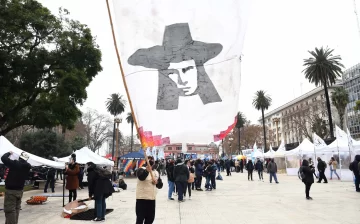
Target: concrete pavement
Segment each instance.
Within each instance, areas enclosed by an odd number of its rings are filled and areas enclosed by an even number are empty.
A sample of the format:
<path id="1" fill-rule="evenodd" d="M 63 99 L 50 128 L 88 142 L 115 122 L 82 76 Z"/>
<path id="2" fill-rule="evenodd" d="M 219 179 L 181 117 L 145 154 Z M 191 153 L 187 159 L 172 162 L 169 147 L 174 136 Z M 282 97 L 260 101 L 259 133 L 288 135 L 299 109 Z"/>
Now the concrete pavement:
<path id="1" fill-rule="evenodd" d="M 295 176 L 278 175 L 280 184 L 270 184 L 268 179 L 269 175 L 265 174 L 265 182 L 258 181 L 255 174 L 252 182 L 247 180 L 247 173 L 235 173 L 230 177 L 226 177 L 223 172 L 224 181 L 217 181 L 217 190 L 209 192 L 192 192 L 192 199 L 182 203 L 167 200 L 167 179 L 163 178 L 164 186 L 158 193 L 156 205 L 156 218 L 154 224 L 181 224 L 203 223 L 209 224 L 213 223 L 262 224 L 300 224 L 304 223 L 329 224 L 360 224 L 360 193 L 355 192 L 353 183 L 349 182 L 331 181 L 327 184 L 313 184 L 310 194 L 315 200 L 311 201 L 305 200 L 304 184 Z M 33 206 L 23 204 L 19 224 L 45 224 L 85 223 L 82 221 L 74 221 L 60 217 L 62 209 L 62 198 L 49 198 L 48 204 Z M 131 224 L 135 223 L 135 196 L 136 178 L 127 180 L 128 190 L 116 193 L 107 200 L 107 207 L 116 209 L 107 216 L 107 223 L 120 223 Z M 87 198 L 87 188 L 78 192 L 78 199 Z M 31 191 L 24 194 L 23 201 L 40 192 Z M 0 224 L 4 219 L 4 213 L 0 212 Z M 87 203 L 91 209 L 94 205 L 94 202 Z M 0 207 L 3 207 L 3 198 L 0 198 Z M 58 188 L 56 193 L 60 193 L 62 189 Z"/>

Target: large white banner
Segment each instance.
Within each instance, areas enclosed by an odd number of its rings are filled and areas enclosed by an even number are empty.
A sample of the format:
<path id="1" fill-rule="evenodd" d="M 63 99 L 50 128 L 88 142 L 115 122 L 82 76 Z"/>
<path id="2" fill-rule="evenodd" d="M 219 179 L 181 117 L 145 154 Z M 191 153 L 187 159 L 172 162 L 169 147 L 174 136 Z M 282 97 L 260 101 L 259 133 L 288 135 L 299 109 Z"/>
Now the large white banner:
<path id="1" fill-rule="evenodd" d="M 113 0 L 113 8 L 115 16 L 115 26 L 121 59 L 129 92 L 136 118 L 139 124 L 142 141 L 151 146 L 160 144 L 175 143 L 208 143 L 219 140 L 225 136 L 233 126 L 238 108 L 240 83 L 240 63 L 249 9 L 249 0 L 229 0 L 225 1 L 213 0 L 159 0 L 153 1 Z M 159 139 L 158 144 L 154 143 L 154 136 Z"/>

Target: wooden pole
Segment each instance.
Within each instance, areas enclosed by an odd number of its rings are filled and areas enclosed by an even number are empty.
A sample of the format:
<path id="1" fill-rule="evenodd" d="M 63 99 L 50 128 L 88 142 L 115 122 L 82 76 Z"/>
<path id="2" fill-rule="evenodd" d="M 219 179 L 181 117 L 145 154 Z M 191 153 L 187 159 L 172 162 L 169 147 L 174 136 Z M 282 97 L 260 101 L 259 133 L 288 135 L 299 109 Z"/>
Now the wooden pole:
<path id="1" fill-rule="evenodd" d="M 111 13 L 109 4 L 109 0 L 106 0 L 107 7 L 109 18 L 112 34 L 114 45 L 117 57 L 120 70 L 122 77 L 123 82 L 127 97 L 128 97 L 130 107 L 134 122 L 138 135 L 140 138 L 141 143 L 143 143 L 142 140 L 139 130 L 139 128 L 137 120 L 135 116 L 133 107 L 132 103 L 128 89 L 126 81 L 125 76 L 122 65 L 120 55 L 118 50 L 117 43 L 114 30 Z M 145 151 L 144 155 L 147 166 L 151 168 L 151 167 L 149 163 L 148 158 Z M 155 180 L 152 172 L 150 172 L 150 173 L 153 180 L 154 182 Z"/>

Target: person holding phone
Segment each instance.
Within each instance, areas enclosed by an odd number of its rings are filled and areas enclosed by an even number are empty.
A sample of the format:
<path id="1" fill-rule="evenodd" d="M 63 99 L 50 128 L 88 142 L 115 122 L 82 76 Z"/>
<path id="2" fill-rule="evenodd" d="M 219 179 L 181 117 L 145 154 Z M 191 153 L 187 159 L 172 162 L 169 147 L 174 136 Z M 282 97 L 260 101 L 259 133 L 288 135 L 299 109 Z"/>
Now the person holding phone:
<path id="1" fill-rule="evenodd" d="M 65 174 L 67 175 L 66 178 L 66 189 L 69 190 L 69 204 L 71 201 L 75 201 L 77 197 L 77 190 L 79 187 L 79 182 L 78 175 L 80 171 L 79 164 L 76 163 L 76 154 L 72 154 L 70 158 L 69 163 L 66 167 Z"/>

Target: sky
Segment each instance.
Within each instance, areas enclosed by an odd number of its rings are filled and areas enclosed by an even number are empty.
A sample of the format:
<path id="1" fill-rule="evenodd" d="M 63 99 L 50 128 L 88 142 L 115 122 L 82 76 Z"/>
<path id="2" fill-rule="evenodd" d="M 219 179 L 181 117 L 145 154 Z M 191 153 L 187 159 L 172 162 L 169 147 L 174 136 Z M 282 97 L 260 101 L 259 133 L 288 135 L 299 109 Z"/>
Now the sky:
<path id="1" fill-rule="evenodd" d="M 243 50 L 239 110 L 244 113 L 246 117 L 254 123 L 258 123 L 261 112 L 253 108 L 252 101 L 257 90 L 264 90 L 272 97 L 272 104 L 268 112 L 309 91 L 316 87 L 304 78 L 303 69 L 303 60 L 311 55 L 307 51 L 323 46 L 335 49 L 334 54 L 342 56 L 342 62 L 347 69 L 360 62 L 360 33 L 357 23 L 357 18 L 354 12 L 354 0 L 348 0 L 252 0 L 252 8 Z M 106 99 L 113 93 L 119 93 L 126 96 L 113 43 L 105 0 L 39 0 L 56 15 L 60 6 L 70 11 L 70 18 L 77 20 L 89 26 L 102 52 L 102 65 L 103 69 L 91 83 L 87 89 L 88 98 L 81 108 L 84 112 L 88 108 L 96 109 L 101 113 L 108 114 L 105 105 Z M 130 126 L 123 121 L 119 129 L 126 135 L 130 135 Z M 123 120 L 130 110 L 128 106 L 122 116 Z M 360 0 L 356 0 L 357 9 L 360 13 Z"/>

